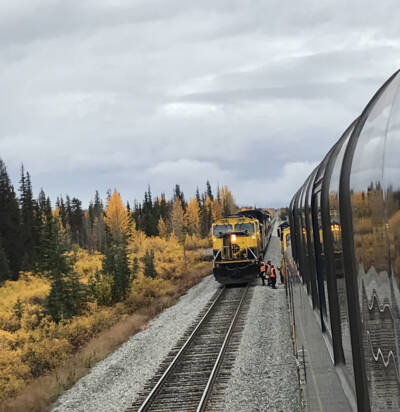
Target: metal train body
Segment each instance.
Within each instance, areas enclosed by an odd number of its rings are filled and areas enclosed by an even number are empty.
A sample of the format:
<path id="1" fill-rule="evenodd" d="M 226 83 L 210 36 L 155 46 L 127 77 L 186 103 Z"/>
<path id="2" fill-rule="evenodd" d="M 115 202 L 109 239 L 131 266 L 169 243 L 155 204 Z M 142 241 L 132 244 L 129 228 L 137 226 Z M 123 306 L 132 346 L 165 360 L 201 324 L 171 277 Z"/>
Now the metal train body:
<path id="1" fill-rule="evenodd" d="M 258 209 L 250 209 L 241 211 L 236 215 L 221 219 L 216 220 L 212 225 L 213 261 L 213 271 L 215 278 L 219 283 L 226 284 L 245 283 L 253 280 L 257 278 L 259 274 L 259 260 L 263 257 L 267 243 L 271 234 L 271 220 L 270 215 Z"/>
<path id="2" fill-rule="evenodd" d="M 342 410 L 375 411 L 400 410 L 400 134 L 400 73 L 396 72 L 378 91 L 361 114 L 349 127 L 307 179 L 291 200 L 289 213 L 291 242 L 283 246 L 288 299 L 300 370 L 300 377 L 308 410 Z"/>

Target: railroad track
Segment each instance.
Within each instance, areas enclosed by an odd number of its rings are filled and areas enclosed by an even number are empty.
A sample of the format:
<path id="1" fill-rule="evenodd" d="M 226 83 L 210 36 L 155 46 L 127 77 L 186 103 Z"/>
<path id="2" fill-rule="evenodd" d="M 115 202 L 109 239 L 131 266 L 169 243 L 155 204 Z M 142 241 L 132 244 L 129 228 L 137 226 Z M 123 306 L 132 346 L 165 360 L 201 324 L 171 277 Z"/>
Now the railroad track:
<path id="1" fill-rule="evenodd" d="M 173 357 L 161 376 L 147 386 L 147 394 L 142 394 L 127 411 L 131 412 L 136 411 L 142 412 L 147 411 L 205 411 L 209 403 L 209 410 L 214 410 L 221 402 L 224 385 L 229 380 L 229 369 L 233 364 L 235 356 L 228 352 L 235 351 L 239 347 L 238 330 L 243 330 L 244 322 L 243 308 L 249 306 L 249 286 L 239 288 L 222 288 L 199 322 L 190 335 Z"/>

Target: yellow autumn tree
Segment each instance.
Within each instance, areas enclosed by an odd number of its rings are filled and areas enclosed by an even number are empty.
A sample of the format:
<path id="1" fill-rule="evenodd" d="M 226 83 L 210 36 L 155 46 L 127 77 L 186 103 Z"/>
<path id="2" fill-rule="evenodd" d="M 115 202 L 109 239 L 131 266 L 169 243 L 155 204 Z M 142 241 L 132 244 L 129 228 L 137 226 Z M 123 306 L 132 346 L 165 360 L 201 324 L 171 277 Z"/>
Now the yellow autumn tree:
<path id="1" fill-rule="evenodd" d="M 174 202 L 171 214 L 171 222 L 173 234 L 180 240 L 183 240 L 184 234 L 184 212 L 181 201 L 177 198 Z"/>
<path id="2" fill-rule="evenodd" d="M 116 189 L 114 191 L 108 202 L 107 207 L 105 213 L 105 222 L 114 241 L 119 242 L 129 236 L 130 232 L 131 220 L 120 195 Z"/>
<path id="3" fill-rule="evenodd" d="M 193 234 L 198 235 L 200 231 L 200 207 L 196 197 L 194 197 L 189 200 L 185 215 L 185 227 L 188 234 L 193 235 Z"/>
<path id="4" fill-rule="evenodd" d="M 162 238 L 167 239 L 169 234 L 168 231 L 167 225 L 162 217 L 160 217 L 158 223 L 158 228 L 159 236 Z"/>
<path id="5" fill-rule="evenodd" d="M 220 193 L 220 203 L 222 210 L 223 217 L 224 216 L 228 216 L 234 214 L 237 210 L 233 196 L 227 185 L 226 187 L 226 185 L 221 188 Z"/>
<path id="6" fill-rule="evenodd" d="M 213 221 L 222 217 L 222 208 L 220 204 L 217 200 L 213 200 L 208 196 L 206 196 L 205 202 L 204 204 L 207 211 L 211 211 L 212 222 Z"/>

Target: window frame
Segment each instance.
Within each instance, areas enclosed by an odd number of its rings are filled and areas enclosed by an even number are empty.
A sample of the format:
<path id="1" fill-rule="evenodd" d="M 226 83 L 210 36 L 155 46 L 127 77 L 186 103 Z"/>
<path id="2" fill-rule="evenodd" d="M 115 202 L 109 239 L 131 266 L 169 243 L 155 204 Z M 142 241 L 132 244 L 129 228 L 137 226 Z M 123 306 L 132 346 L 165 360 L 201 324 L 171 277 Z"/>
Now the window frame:
<path id="1" fill-rule="evenodd" d="M 350 186 L 350 178 L 353 159 L 360 135 L 371 112 L 380 98 L 392 81 L 400 72 L 400 69 L 393 74 L 375 94 L 363 111 L 351 134 L 343 159 L 339 187 L 339 206 L 342 231 L 343 255 L 349 312 L 349 318 L 356 389 L 358 410 L 369 412 L 370 408 L 368 385 L 367 381 L 362 338 L 361 316 L 360 312 L 354 244 Z"/>

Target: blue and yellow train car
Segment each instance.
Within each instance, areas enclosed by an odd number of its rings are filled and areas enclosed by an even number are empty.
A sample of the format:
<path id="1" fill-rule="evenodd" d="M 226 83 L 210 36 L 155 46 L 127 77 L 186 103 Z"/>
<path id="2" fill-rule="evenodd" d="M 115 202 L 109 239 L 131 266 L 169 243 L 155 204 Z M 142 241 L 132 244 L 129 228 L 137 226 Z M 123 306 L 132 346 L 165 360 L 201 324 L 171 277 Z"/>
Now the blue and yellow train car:
<path id="1" fill-rule="evenodd" d="M 251 281 L 257 278 L 259 273 L 259 262 L 263 257 L 270 234 L 271 225 L 268 216 L 259 209 L 240 211 L 238 215 L 228 217 L 216 220 L 212 226 L 212 237 L 214 262 L 213 269 L 215 279 L 222 284 L 226 284 L 243 283 Z"/>

